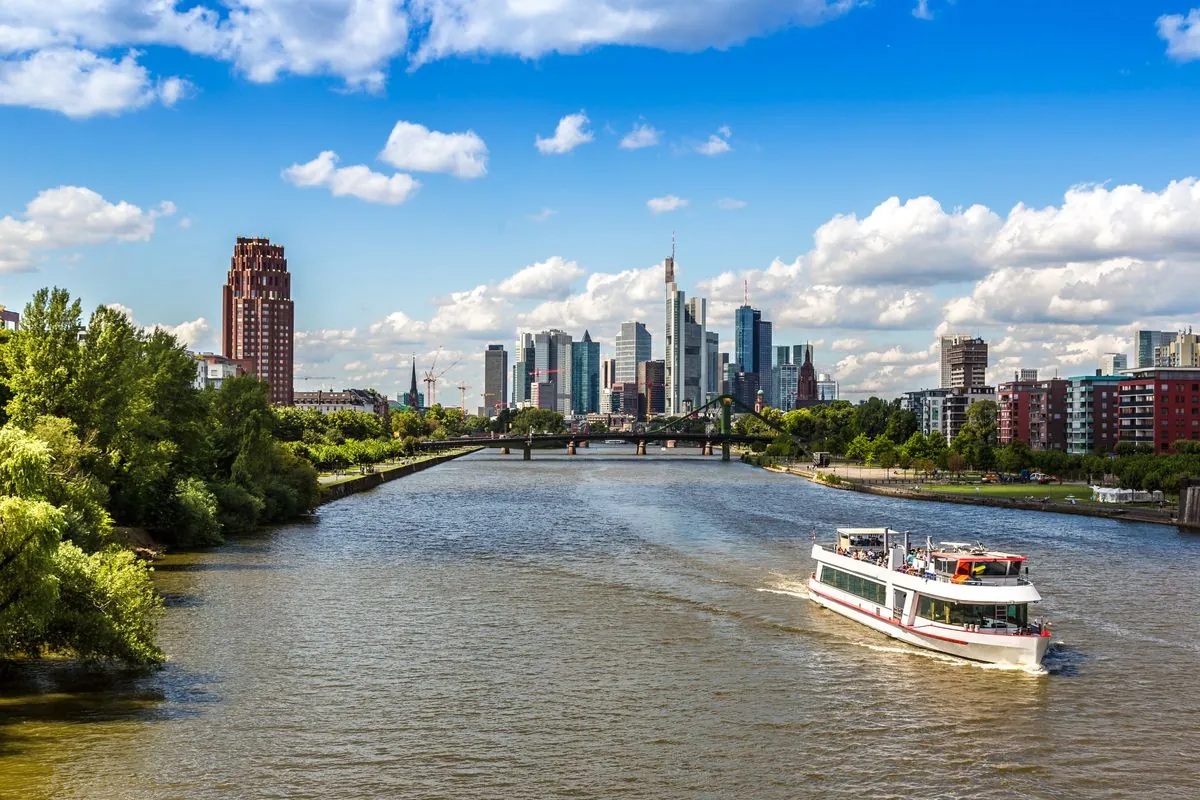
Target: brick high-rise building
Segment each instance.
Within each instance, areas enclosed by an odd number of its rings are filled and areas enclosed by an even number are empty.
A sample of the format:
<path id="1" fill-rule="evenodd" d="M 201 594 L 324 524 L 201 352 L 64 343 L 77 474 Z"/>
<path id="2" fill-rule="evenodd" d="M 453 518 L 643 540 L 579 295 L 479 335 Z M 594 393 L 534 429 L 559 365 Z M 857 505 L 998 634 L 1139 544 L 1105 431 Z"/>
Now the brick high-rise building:
<path id="1" fill-rule="evenodd" d="M 269 239 L 238 237 L 223 294 L 223 356 L 243 363 L 248 371 L 269 384 L 272 404 L 291 405 L 293 400 L 294 310 L 290 292 L 290 280 L 283 246 L 270 244 Z"/>

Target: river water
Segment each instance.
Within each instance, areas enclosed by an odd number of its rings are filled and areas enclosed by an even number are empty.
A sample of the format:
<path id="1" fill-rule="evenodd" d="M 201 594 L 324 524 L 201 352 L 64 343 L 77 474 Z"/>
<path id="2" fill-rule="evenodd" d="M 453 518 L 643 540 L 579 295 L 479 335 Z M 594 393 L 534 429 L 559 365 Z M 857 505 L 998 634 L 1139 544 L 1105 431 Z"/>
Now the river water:
<path id="1" fill-rule="evenodd" d="M 1163 527 L 1058 515 L 886 499 L 841 492 L 745 466 L 685 455 L 635 458 L 628 449 L 596 447 L 573 458 L 536 452 L 533 462 L 487 453 L 473 455 L 324 507 L 314 522 L 277 528 L 209 552 L 171 556 L 158 566 L 156 579 L 169 602 L 161 637 L 171 661 L 161 672 L 133 677 L 46 666 L 7 676 L 0 697 L 0 796 L 18 798 L 525 798 L 1200 797 L 1200 646 L 1193 635 L 1200 608 L 1193 567 L 1200 556 L 1200 539 Z M 819 608 L 803 595 L 812 530 L 826 537 L 838 524 L 915 529 L 944 539 L 982 539 L 1027 554 L 1056 636 L 1044 675 L 1002 670 L 923 654 Z"/>

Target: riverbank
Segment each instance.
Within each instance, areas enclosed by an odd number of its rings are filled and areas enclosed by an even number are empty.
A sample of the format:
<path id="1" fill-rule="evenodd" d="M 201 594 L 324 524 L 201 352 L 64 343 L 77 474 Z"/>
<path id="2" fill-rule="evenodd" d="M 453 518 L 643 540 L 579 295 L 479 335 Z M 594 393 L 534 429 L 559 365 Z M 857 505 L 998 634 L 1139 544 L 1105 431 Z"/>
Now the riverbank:
<path id="1" fill-rule="evenodd" d="M 478 451 L 481 447 L 471 447 L 447 453 L 432 455 L 422 459 L 388 467 L 376 466 L 375 471 L 355 476 L 333 483 L 323 484 L 320 488 L 320 498 L 317 505 L 324 505 L 357 493 L 368 491 L 384 483 L 425 470 L 442 463 Z"/>
<path id="2" fill-rule="evenodd" d="M 1161 510 L 1139 507 L 1132 508 L 1088 503 L 1074 503 L 1050 500 L 1037 500 L 945 493 L 930 489 L 918 489 L 894 486 L 872 485 L 840 478 L 835 481 L 826 480 L 824 473 L 792 467 L 768 467 L 763 468 L 770 471 L 794 475 L 826 487 L 895 498 L 955 504 L 1014 509 L 1104 518 L 1133 522 L 1141 522 L 1176 526 L 1178 522 L 1173 510 Z"/>

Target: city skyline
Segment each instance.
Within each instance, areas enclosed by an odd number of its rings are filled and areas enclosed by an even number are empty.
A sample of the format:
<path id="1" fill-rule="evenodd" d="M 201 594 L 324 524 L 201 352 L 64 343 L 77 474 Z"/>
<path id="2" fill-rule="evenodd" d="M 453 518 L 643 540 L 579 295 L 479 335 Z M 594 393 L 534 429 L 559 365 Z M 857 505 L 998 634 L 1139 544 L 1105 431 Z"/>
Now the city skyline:
<path id="1" fill-rule="evenodd" d="M 65 285 L 89 305 L 118 304 L 141 324 L 169 327 L 196 351 L 220 351 L 219 283 L 235 236 L 262 236 L 287 245 L 295 308 L 296 376 L 333 375 L 338 386 L 373 386 L 393 397 L 408 389 L 411 351 L 423 373 L 441 346 L 447 386 L 465 382 L 481 393 L 485 345 L 512 342 L 520 329 L 589 331 L 607 355 L 622 320 L 644 320 L 662 359 L 661 262 L 673 230 L 679 232 L 678 282 L 708 300 L 707 326 L 731 352 L 734 312 L 747 288 L 778 341 L 812 341 L 815 361 L 852 400 L 938 385 L 938 335 L 967 329 L 991 343 L 990 385 L 1025 365 L 1049 374 L 1084 374 L 1108 351 L 1136 357 L 1135 330 L 1177 330 L 1192 322 L 1186 293 L 1155 289 L 1188 280 L 1200 259 L 1200 198 L 1190 133 L 1200 75 L 1189 4 L 1100 2 L 1085 19 L 1065 8 L 941 2 L 833 6 L 825 16 L 796 20 L 769 1 L 685 26 L 669 13 L 644 35 L 621 29 L 599 32 L 582 48 L 566 33 L 580 28 L 565 6 L 540 9 L 521 22 L 470 14 L 489 35 L 470 46 L 450 21 L 410 34 L 401 5 L 366 47 L 338 27 L 236 38 L 235 29 L 253 19 L 194 16 L 185 36 L 167 35 L 184 16 L 168 3 L 138 8 L 112 0 L 87 17 L 66 10 L 51 22 L 22 8 L 0 12 L 0 29 L 33 32 L 0 56 L 0 142 L 9 154 L 0 193 L 0 301 L 18 311 L 40 285 Z M 797 79 L 751 81 L 769 63 Z M 350 5 L 329 4 L 335 22 Z"/>

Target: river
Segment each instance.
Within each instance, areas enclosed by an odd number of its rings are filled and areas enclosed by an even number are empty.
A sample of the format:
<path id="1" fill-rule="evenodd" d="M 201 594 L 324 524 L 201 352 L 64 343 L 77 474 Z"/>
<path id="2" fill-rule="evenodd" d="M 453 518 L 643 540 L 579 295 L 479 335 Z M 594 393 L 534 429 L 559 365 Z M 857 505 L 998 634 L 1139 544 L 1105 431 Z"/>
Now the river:
<path id="1" fill-rule="evenodd" d="M 1199 797 L 1200 647 L 1188 631 L 1200 616 L 1200 594 L 1190 570 L 1200 556 L 1200 538 L 1171 528 L 1080 517 L 889 499 L 842 492 L 734 463 L 685 455 L 638 458 L 627 448 L 595 447 L 575 457 L 536 452 L 531 463 L 485 451 L 323 507 L 314 522 L 280 527 L 211 551 L 171 556 L 158 565 L 156 579 L 169 605 L 160 632 L 170 663 L 153 675 L 115 675 L 47 665 L 11 675 L 0 694 L 0 797 L 156 800 L 168 798 L 526 798 Z M 978 539 L 1026 554 L 1056 635 L 1044 675 L 1008 671 L 922 654 L 819 608 L 804 597 L 812 530 L 827 539 L 836 525 L 907 527 L 947 539 Z"/>

